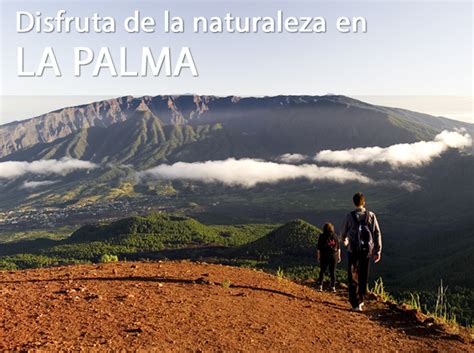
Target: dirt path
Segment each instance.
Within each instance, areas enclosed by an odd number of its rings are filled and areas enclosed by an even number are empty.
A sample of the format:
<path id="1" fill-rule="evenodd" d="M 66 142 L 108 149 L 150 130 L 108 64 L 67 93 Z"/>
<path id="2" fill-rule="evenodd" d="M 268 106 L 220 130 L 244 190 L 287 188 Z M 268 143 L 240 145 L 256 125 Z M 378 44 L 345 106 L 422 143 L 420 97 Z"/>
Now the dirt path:
<path id="1" fill-rule="evenodd" d="M 316 292 L 310 288 L 285 280 L 279 281 L 273 276 L 257 271 L 224 266 L 184 262 L 98 264 L 0 273 L 0 350 L 100 350 L 125 348 L 129 350 L 183 351 L 305 351 L 326 350 L 395 351 L 473 351 L 473 346 L 451 336 L 433 333 L 419 324 L 408 324 L 408 319 L 391 315 L 384 309 L 369 303 L 366 313 L 352 313 L 342 295 Z M 220 285 L 225 281 L 230 287 Z"/>

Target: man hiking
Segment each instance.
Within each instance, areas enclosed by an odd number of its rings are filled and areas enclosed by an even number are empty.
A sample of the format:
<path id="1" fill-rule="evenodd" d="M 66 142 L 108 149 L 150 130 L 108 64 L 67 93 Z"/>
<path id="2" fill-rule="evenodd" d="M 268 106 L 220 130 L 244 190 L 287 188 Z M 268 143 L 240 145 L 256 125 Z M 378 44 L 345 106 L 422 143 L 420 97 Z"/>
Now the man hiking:
<path id="1" fill-rule="evenodd" d="M 364 299 L 367 289 L 368 276 L 370 259 L 373 255 L 375 263 L 379 262 L 381 258 L 382 243 L 381 232 L 375 214 L 365 208 L 365 198 L 363 194 L 359 192 L 353 195 L 353 203 L 356 208 L 345 217 L 342 228 L 342 238 L 344 246 L 348 247 L 348 270 L 349 300 L 354 311 L 361 311 L 364 304 Z"/>

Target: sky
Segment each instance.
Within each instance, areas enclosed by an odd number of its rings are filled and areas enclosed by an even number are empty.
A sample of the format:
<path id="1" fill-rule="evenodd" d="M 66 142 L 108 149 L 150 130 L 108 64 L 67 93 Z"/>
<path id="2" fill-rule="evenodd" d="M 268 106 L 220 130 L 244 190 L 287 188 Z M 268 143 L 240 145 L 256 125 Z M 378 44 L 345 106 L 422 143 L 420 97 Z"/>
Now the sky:
<path id="1" fill-rule="evenodd" d="M 342 94 L 361 99 L 371 103 L 394 106 L 440 115 L 473 123 L 473 50 L 472 46 L 473 20 L 473 5 L 471 1 L 348 1 L 237 1 L 94 1 L 1 1 L 0 107 L 0 123 L 27 118 L 69 105 L 75 105 L 108 97 L 190 93 L 199 94 L 254 96 L 285 94 Z M 100 47 L 109 47 L 116 65 L 120 65 L 119 47 L 125 46 L 128 50 L 127 62 L 131 69 L 139 69 L 142 46 L 148 46 L 158 53 L 162 47 L 171 47 L 173 66 L 181 47 L 190 47 L 200 76 L 194 77 L 185 68 L 179 77 L 111 77 L 104 69 L 99 77 L 91 77 L 92 65 L 84 70 L 80 78 L 73 76 L 73 51 L 75 46 L 87 46 L 98 52 Z M 197 34 L 192 32 L 192 16 L 224 16 L 229 12 L 236 16 L 275 16 L 279 9 L 287 16 L 323 16 L 327 22 L 327 33 L 309 33 L 245 34 L 241 33 Z M 16 33 L 16 11 L 41 11 L 42 17 L 55 15 L 60 8 L 66 10 L 68 16 L 91 16 L 95 11 L 103 16 L 113 16 L 117 23 L 117 32 L 112 34 L 42 33 Z M 63 77 L 55 77 L 50 69 L 41 77 L 17 77 L 17 49 L 20 45 L 25 51 L 25 70 L 35 70 L 44 46 L 53 46 Z M 158 23 L 156 33 L 131 34 L 122 30 L 123 18 L 133 14 L 134 10 L 140 10 L 141 14 L 155 17 Z M 367 21 L 367 33 L 339 33 L 335 28 L 336 19 L 341 16 L 364 16 Z M 183 17 L 185 21 L 185 33 L 166 34 L 161 31 L 163 10 L 170 10 L 171 14 Z"/>

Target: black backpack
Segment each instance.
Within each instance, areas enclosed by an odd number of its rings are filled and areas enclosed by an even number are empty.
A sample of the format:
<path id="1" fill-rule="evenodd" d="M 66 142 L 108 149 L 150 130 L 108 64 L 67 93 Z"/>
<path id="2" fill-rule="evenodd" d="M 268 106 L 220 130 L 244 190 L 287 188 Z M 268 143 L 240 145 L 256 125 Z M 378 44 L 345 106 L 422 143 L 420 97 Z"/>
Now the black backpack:
<path id="1" fill-rule="evenodd" d="M 357 217 L 356 211 L 352 211 L 351 213 L 355 226 L 351 232 L 350 243 L 351 251 L 361 253 L 366 253 L 369 257 L 372 253 L 374 248 L 374 244 L 372 228 L 370 224 L 370 212 L 366 209 L 366 215 L 360 221 Z"/>

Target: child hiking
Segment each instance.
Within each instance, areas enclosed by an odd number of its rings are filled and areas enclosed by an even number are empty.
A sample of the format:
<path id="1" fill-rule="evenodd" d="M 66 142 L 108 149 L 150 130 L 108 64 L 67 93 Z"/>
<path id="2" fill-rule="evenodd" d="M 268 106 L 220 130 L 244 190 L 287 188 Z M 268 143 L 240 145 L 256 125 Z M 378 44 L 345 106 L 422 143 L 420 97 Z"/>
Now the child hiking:
<path id="1" fill-rule="evenodd" d="M 334 227 L 331 223 L 326 223 L 323 228 L 323 233 L 319 237 L 317 247 L 317 259 L 320 264 L 320 270 L 318 282 L 319 287 L 319 291 L 323 291 L 323 281 L 324 275 L 327 269 L 329 269 L 331 291 L 336 292 L 335 285 L 335 274 L 336 264 L 341 261 L 339 241 L 337 234 L 335 234 Z"/>
<path id="2" fill-rule="evenodd" d="M 353 203 L 356 208 L 345 217 L 342 229 L 342 239 L 346 247 L 348 247 L 348 272 L 349 300 L 354 311 L 361 311 L 364 304 L 364 299 L 367 289 L 368 278 L 370 259 L 373 255 L 375 264 L 381 260 L 382 240 L 380 228 L 375 214 L 365 208 L 365 196 L 361 193 L 356 193 L 353 197 Z"/>

